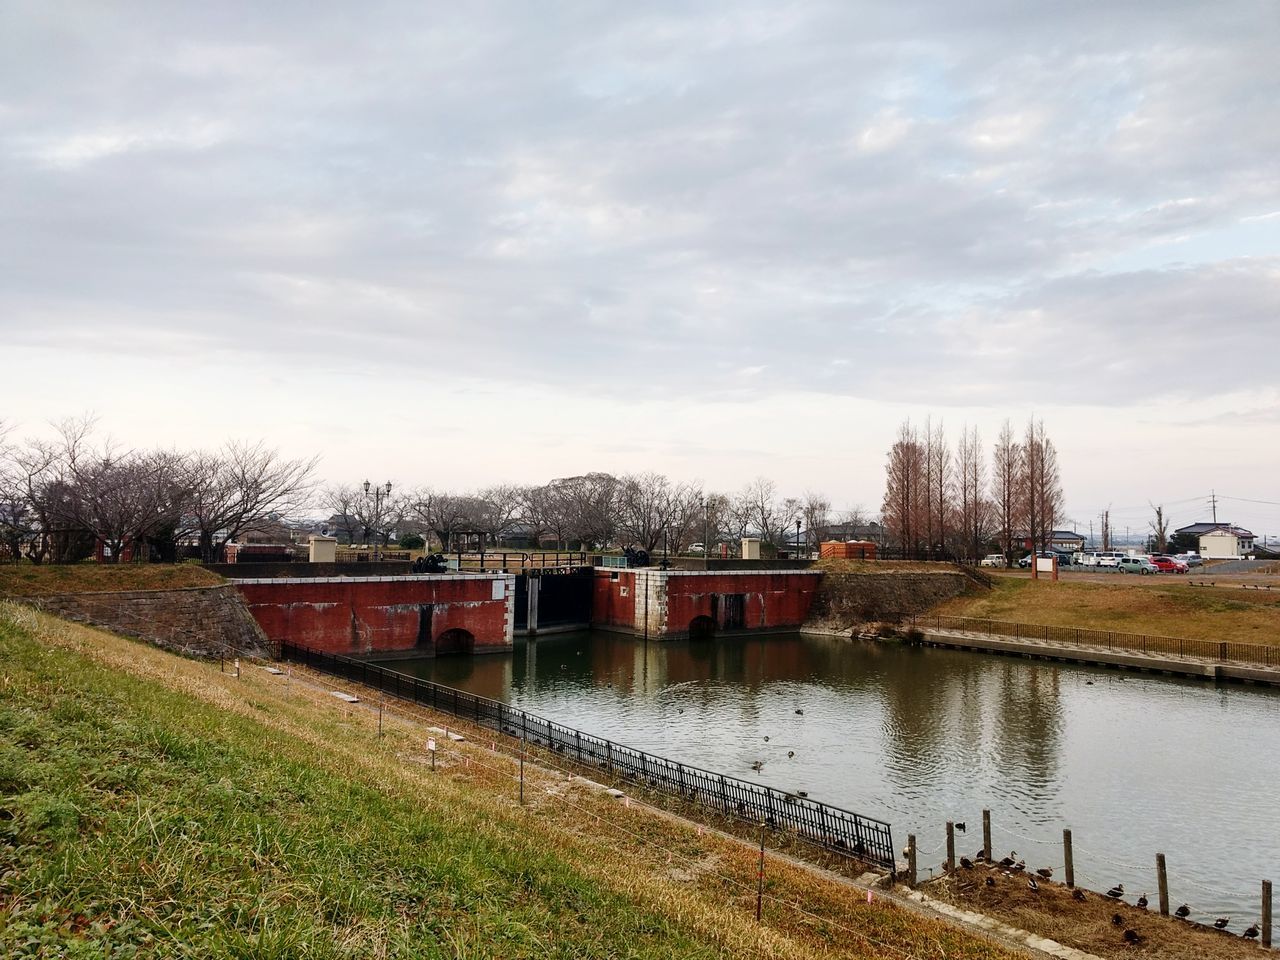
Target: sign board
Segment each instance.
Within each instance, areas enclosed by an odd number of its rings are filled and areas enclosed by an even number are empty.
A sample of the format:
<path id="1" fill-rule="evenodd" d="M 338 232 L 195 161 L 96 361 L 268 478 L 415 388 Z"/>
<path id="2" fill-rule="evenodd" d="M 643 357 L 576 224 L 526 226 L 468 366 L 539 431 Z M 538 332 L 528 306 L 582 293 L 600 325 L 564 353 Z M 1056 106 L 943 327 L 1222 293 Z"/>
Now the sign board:
<path id="1" fill-rule="evenodd" d="M 506 583 L 504 579 L 494 579 L 492 582 L 492 599 L 497 600 L 501 600 L 505 599 Z"/>
<path id="2" fill-rule="evenodd" d="M 427 747 L 428 751 L 434 753 L 437 748 L 436 742 L 434 738 L 428 738 L 427 743 Z"/>
<path id="3" fill-rule="evenodd" d="M 1050 558 L 1036 557 L 1036 566 L 1037 572 L 1046 573 L 1053 573 L 1057 562 L 1055 558 Z"/>

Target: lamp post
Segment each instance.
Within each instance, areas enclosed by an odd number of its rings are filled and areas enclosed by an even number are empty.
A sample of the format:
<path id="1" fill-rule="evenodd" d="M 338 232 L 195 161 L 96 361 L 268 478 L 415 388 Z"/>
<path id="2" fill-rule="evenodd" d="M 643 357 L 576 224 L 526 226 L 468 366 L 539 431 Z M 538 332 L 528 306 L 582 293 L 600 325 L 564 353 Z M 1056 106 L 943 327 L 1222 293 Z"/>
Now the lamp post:
<path id="1" fill-rule="evenodd" d="M 703 545 L 704 569 L 709 569 L 710 550 L 709 535 L 709 502 L 705 495 L 700 495 L 700 505 L 702 506 L 704 514 L 704 534 Z"/>
<path id="2" fill-rule="evenodd" d="M 392 484 L 389 480 L 384 485 L 376 486 L 371 486 L 370 480 L 366 479 L 363 484 L 363 488 L 366 498 L 372 500 L 374 505 L 373 519 L 375 523 L 380 523 L 382 503 L 391 496 Z M 378 530 L 374 529 L 375 538 L 374 561 L 380 560 L 379 545 L 376 538 L 379 534 Z"/>
<path id="3" fill-rule="evenodd" d="M 795 551 L 796 555 L 795 559 L 800 559 L 799 555 L 800 551 L 800 541 L 801 521 L 798 517 L 795 522 L 796 531 L 795 542 Z"/>

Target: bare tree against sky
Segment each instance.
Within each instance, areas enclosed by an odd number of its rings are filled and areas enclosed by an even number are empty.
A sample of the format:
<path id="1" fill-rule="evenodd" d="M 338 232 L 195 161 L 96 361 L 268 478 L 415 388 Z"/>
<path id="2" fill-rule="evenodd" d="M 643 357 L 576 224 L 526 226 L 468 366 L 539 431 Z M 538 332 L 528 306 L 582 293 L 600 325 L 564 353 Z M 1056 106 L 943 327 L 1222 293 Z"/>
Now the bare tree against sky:
<path id="1" fill-rule="evenodd" d="M 1023 449 L 1015 437 L 1011 423 L 1006 418 L 993 448 L 991 485 L 996 531 L 1002 551 L 1008 561 L 1012 558 L 1015 538 L 1023 522 L 1023 509 L 1025 501 L 1020 488 L 1023 471 Z"/>

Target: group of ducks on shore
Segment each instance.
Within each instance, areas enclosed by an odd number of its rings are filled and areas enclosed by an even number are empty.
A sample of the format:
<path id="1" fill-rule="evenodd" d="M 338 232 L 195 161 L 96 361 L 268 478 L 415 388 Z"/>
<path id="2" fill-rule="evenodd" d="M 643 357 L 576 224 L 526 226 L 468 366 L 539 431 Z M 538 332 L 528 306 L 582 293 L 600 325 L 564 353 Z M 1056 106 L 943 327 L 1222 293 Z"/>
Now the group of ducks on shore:
<path id="1" fill-rule="evenodd" d="M 1025 861 L 1017 857 L 1016 851 L 1011 851 L 1009 855 L 990 865 L 992 869 L 1000 868 L 1008 877 L 1025 872 L 1026 867 Z M 1046 867 L 1034 870 L 1035 876 L 1027 876 L 1027 888 L 1038 895 L 1040 888 L 1038 877 L 1043 880 L 1052 879 L 1052 869 Z M 972 860 L 961 856 L 960 864 L 965 870 L 972 869 L 975 865 L 989 863 L 984 850 L 979 850 Z M 1144 939 L 1138 931 L 1132 928 L 1126 928 L 1121 935 L 1126 943 L 1136 945 Z M 1125 895 L 1123 884 L 1118 883 L 1106 892 L 1106 898 L 1122 902 Z M 1259 925 L 1255 922 L 1240 935 L 1246 939 L 1256 940 L 1260 933 Z M 1188 920 L 1191 913 L 1189 905 L 1184 903 L 1172 913 L 1177 919 Z M 1231 921 L 1229 917 L 1217 917 L 1212 925 L 1215 929 L 1225 932 Z M 1078 888 L 1072 888 L 1072 899 L 1082 903 L 1088 899 L 1084 891 Z M 1145 911 L 1150 903 L 1145 893 L 1136 900 L 1134 906 Z M 1125 926 L 1125 918 L 1116 912 L 1110 920 L 1113 925 L 1118 927 Z M 995 887 L 995 879 L 989 875 L 985 880 L 986 887 Z"/>

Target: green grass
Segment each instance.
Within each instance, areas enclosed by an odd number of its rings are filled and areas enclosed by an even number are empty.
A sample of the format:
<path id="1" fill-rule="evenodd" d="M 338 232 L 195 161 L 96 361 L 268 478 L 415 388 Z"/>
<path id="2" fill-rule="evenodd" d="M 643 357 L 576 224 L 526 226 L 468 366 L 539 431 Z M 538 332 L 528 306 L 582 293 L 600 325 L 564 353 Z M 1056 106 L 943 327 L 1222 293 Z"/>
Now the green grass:
<path id="1" fill-rule="evenodd" d="M 449 821 L 405 799 L 339 776 L 292 745 L 267 736 L 257 722 L 193 703 L 179 694 L 98 668 L 73 654 L 42 649 L 24 632 L 3 624 L 0 633 L 5 685 L 0 705 L 0 817 L 0 956 L 366 956 L 375 942 L 390 956 L 580 956 L 591 944 L 614 943 L 632 957 L 708 956 L 662 916 L 638 909 L 605 891 L 527 837 L 496 823 L 460 816 Z"/>
<path id="2" fill-rule="evenodd" d="M 0 957 L 460 957 L 793 958 L 937 956 L 972 959 L 1010 956 L 988 942 L 879 900 L 870 906 L 861 891 L 771 857 L 764 924 L 754 922 L 755 851 L 743 845 L 652 814 L 638 804 L 625 808 L 599 790 L 527 764 L 527 806 L 516 801 L 515 763 L 482 743 L 445 744 L 436 773 L 424 762 L 422 711 L 407 707 L 388 717 L 383 739 L 367 705 L 347 706 L 313 685 L 246 666 L 242 677 L 92 629 L 0 603 Z"/>

